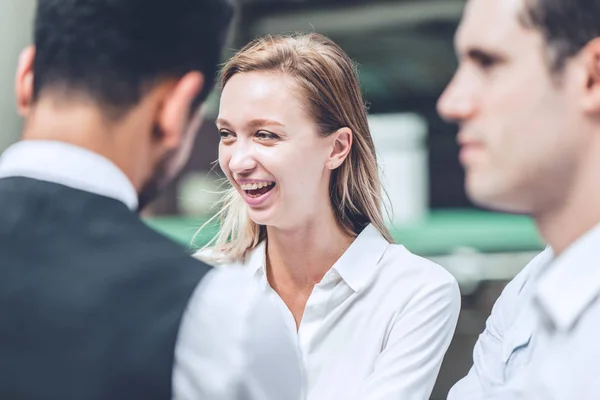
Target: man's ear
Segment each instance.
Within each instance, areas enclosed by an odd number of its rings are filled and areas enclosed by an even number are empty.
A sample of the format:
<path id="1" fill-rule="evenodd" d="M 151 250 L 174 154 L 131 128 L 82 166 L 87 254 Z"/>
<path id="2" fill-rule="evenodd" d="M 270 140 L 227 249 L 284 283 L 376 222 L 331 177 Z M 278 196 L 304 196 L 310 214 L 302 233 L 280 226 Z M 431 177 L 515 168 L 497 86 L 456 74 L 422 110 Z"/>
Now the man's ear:
<path id="1" fill-rule="evenodd" d="M 15 79 L 15 95 L 18 114 L 22 117 L 26 117 L 30 110 L 33 100 L 33 85 L 34 77 L 33 70 L 35 55 L 35 46 L 29 46 L 22 51 L 19 57 Z"/>
<path id="2" fill-rule="evenodd" d="M 339 129 L 330 136 L 333 138 L 333 147 L 332 149 L 326 165 L 328 169 L 333 170 L 338 168 L 344 161 L 347 157 L 351 149 L 353 141 L 353 134 L 351 129 L 347 127 L 344 127 Z"/>
<path id="3" fill-rule="evenodd" d="M 165 99 L 158 116 L 158 127 L 160 130 L 160 139 L 163 145 L 167 150 L 179 148 L 182 143 L 190 121 L 190 114 L 195 115 L 195 110 L 191 110 L 193 101 L 200 92 L 204 84 L 204 76 L 199 72 L 190 72 L 181 78 L 175 85 Z"/>

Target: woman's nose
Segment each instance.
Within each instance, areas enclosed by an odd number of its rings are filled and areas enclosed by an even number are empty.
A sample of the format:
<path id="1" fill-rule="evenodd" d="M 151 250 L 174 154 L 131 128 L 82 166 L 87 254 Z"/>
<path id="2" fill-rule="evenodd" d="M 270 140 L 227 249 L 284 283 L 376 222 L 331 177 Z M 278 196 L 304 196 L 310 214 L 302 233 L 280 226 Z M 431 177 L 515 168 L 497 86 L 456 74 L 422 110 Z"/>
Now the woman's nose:
<path id="1" fill-rule="evenodd" d="M 238 142 L 232 150 L 232 154 L 229 163 L 229 168 L 234 174 L 241 175 L 248 172 L 252 170 L 256 167 L 256 161 L 253 153 L 251 149 L 247 146 L 243 145 Z"/>

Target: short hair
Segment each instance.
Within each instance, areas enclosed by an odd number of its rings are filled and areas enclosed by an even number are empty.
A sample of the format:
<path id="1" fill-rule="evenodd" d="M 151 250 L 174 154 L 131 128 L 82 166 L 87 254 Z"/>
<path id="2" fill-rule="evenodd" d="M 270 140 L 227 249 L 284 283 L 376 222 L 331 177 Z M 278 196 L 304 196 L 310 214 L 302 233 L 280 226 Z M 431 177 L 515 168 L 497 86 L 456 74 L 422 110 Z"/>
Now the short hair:
<path id="1" fill-rule="evenodd" d="M 521 17 L 521 21 L 526 27 L 538 29 L 544 36 L 546 43 L 552 72 L 560 72 L 563 68 L 568 59 L 576 55 L 589 42 L 600 35 L 600 0 L 525 0 L 525 12 Z"/>
<path id="2" fill-rule="evenodd" d="M 192 71 L 202 72 L 205 79 L 204 87 L 193 103 L 194 108 L 199 106 L 213 87 L 222 48 L 226 40 L 233 9 L 229 1 L 224 0 L 38 0 L 36 13 L 34 38 L 36 53 L 33 70 L 34 74 L 33 95 L 36 101 L 44 91 L 56 90 L 66 95 L 83 95 L 95 102 L 113 119 L 117 119 L 125 114 L 140 101 L 147 91 L 162 79 L 179 78 Z"/>

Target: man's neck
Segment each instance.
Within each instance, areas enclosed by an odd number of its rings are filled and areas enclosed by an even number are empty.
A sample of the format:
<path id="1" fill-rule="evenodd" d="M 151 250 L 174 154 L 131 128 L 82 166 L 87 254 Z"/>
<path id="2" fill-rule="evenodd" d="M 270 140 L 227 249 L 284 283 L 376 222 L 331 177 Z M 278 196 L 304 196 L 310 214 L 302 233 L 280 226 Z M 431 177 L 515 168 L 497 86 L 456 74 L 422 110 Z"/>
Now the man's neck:
<path id="1" fill-rule="evenodd" d="M 561 202 L 536 214 L 532 215 L 542 236 L 552 248 L 555 255 L 559 255 L 585 234 L 600 223 L 600 185 L 597 180 L 597 175 L 594 171 L 600 170 L 595 168 L 587 168 L 588 174 L 581 174 L 570 188 L 564 188 L 568 195 L 563 197 Z"/>
<path id="2" fill-rule="evenodd" d="M 579 208 L 571 210 L 565 210 L 559 213 L 542 217 L 536 218 L 536 222 L 539 230 L 542 236 L 551 247 L 555 255 L 559 255 L 563 252 L 586 233 L 600 223 L 600 211 L 598 205 L 596 205 L 596 210 L 592 210 Z"/>
<path id="3" fill-rule="evenodd" d="M 117 126 L 108 124 L 102 117 L 98 111 L 86 106 L 79 107 L 57 108 L 45 105 L 35 107 L 25 122 L 22 140 L 40 140 L 55 141 L 69 144 L 80 147 L 105 157 L 122 170 L 137 190 L 139 190 L 135 174 L 132 173 L 131 162 L 127 156 L 128 150 L 127 139 L 120 131 Z"/>

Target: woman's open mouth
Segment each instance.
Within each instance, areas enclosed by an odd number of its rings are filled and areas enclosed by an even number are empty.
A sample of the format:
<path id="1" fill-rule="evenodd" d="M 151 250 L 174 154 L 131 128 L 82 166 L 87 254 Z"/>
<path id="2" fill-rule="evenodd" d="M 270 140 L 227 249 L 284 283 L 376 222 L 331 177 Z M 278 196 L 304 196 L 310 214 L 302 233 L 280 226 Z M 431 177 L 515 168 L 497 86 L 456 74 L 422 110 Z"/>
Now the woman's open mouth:
<path id="1" fill-rule="evenodd" d="M 257 183 L 249 183 L 240 185 L 241 189 L 251 198 L 257 198 L 265 194 L 274 188 L 276 182 L 259 182 Z"/>

